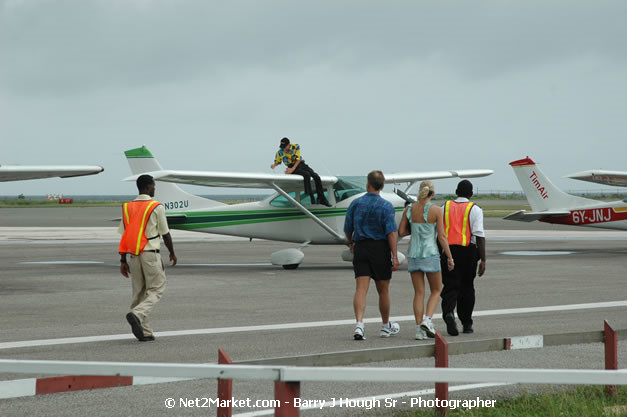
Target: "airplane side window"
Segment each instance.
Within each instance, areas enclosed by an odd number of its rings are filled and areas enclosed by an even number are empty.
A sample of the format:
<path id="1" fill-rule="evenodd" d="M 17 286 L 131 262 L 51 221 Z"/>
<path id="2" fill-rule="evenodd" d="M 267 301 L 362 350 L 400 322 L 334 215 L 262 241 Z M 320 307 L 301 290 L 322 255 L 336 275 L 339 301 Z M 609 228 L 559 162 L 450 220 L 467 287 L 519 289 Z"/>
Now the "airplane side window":
<path id="1" fill-rule="evenodd" d="M 288 207 L 292 208 L 293 206 L 291 202 L 281 195 L 278 195 L 277 197 L 270 201 L 270 205 L 274 207 L 286 208 Z M 287 193 L 293 198 L 296 198 L 294 192 L 289 192 L 291 193 Z"/>
<path id="2" fill-rule="evenodd" d="M 311 197 L 303 192 L 301 192 L 300 195 L 300 203 L 304 206 L 308 206 L 312 205 Z M 326 198 L 327 194 L 325 191 L 325 196 Z"/>
<path id="3" fill-rule="evenodd" d="M 353 196 L 362 192 L 364 192 L 362 190 L 358 189 L 350 189 L 348 190 L 340 190 L 336 191 L 336 199 L 338 202 L 349 198 Z"/>

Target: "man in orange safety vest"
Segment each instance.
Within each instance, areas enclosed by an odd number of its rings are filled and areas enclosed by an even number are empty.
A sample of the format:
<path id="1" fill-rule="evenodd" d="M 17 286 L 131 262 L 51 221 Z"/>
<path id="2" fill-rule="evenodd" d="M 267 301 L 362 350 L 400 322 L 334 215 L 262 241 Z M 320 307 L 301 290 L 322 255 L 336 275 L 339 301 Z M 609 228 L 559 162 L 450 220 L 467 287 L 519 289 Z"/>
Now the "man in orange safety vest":
<path id="1" fill-rule="evenodd" d="M 483 213 L 480 207 L 469 201 L 473 194 L 471 181 L 461 180 L 456 191 L 458 198 L 453 201 L 449 200 L 444 205 L 444 226 L 449 245 L 456 267 L 450 272 L 447 267 L 447 257 L 443 253 L 441 257 L 443 288 L 441 294 L 442 301 L 441 307 L 448 334 L 456 337 L 459 333 L 455 319 L 454 310 L 457 309 L 457 314 L 463 326 L 463 333 L 474 333 L 472 315 L 475 303 L 475 297 L 474 280 L 477 274 L 482 277 L 486 269 L 485 236 L 483 225 Z"/>
<path id="2" fill-rule="evenodd" d="M 149 323 L 149 315 L 152 309 L 162 296 L 166 285 L 166 278 L 160 252 L 160 236 L 162 236 L 165 244 L 169 251 L 169 257 L 173 267 L 178 262 L 174 250 L 163 205 L 153 199 L 155 190 L 155 183 L 153 177 L 149 175 L 141 175 L 136 182 L 139 193 L 138 197 L 133 201 L 124 203 L 122 217 L 118 231 L 122 236 L 119 247 L 120 259 L 121 264 L 120 271 L 122 275 L 128 278 L 130 273 L 132 285 L 132 298 L 131 311 L 125 316 L 135 337 L 140 341 L 151 341 L 155 340 L 152 329 Z M 127 259 L 127 255 L 130 255 L 130 265 Z"/>

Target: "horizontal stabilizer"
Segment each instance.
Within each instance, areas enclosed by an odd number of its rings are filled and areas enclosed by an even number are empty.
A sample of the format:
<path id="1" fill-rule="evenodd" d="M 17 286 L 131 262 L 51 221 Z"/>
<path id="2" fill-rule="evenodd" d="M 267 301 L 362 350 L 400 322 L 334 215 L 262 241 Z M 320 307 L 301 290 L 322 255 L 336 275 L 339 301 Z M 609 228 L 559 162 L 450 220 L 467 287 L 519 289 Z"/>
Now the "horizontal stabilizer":
<path id="1" fill-rule="evenodd" d="M 566 216 L 570 215 L 570 211 L 556 211 L 534 212 L 528 212 L 524 210 L 521 210 L 510 214 L 504 217 L 504 219 L 509 220 L 519 221 L 526 222 L 531 222 L 549 217 L 557 217 Z"/>

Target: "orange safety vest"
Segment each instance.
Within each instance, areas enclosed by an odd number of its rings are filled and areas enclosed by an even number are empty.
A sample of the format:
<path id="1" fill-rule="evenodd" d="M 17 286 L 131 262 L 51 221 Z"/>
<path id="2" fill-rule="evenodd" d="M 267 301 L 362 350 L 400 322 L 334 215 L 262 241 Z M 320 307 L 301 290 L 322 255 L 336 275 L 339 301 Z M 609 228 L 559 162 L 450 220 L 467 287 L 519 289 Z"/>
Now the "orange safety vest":
<path id="1" fill-rule="evenodd" d="M 146 201 L 135 201 L 124 203 L 123 208 L 123 221 L 125 230 L 120 242 L 119 249 L 119 254 L 128 253 L 138 255 L 142 253 L 149 239 L 145 235 L 145 230 L 150 216 L 154 210 L 160 203 L 154 200 L 148 200 Z"/>
<path id="2" fill-rule="evenodd" d="M 457 203 L 457 202 L 448 200 L 445 204 L 444 212 L 445 232 L 449 245 L 469 246 L 471 241 L 471 232 L 469 222 L 469 215 L 474 203 L 470 202 Z"/>

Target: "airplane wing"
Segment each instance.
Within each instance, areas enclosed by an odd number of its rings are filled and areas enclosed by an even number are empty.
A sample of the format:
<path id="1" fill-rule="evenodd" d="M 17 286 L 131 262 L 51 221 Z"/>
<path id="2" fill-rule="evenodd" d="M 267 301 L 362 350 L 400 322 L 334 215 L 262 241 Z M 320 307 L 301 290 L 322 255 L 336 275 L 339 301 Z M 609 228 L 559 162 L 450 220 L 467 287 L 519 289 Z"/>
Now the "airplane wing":
<path id="1" fill-rule="evenodd" d="M 301 189 L 303 181 L 302 176 L 298 175 L 255 173 L 230 172 L 189 171 L 173 170 L 161 170 L 144 173 L 152 176 L 155 180 L 167 182 L 214 187 L 245 188 L 270 188 L 272 183 L 286 190 L 292 190 Z M 385 174 L 385 183 L 414 183 L 421 180 L 432 179 L 452 178 L 456 177 L 463 178 L 469 178 L 486 176 L 492 174 L 493 170 L 460 170 L 458 171 L 440 171 L 393 174 Z M 323 185 L 335 184 L 339 179 L 334 176 L 320 176 Z M 123 180 L 127 181 L 135 181 L 139 175 L 134 175 Z"/>
<path id="2" fill-rule="evenodd" d="M 33 166 L 11 165 L 2 165 L 0 168 L 0 182 L 36 179 L 44 178 L 57 177 L 63 178 L 97 174 L 101 172 L 105 169 L 100 166 Z"/>
<path id="3" fill-rule="evenodd" d="M 531 222 L 542 219 L 548 217 L 557 217 L 566 216 L 570 215 L 570 211 L 554 211 L 532 212 L 528 212 L 524 210 L 521 210 L 510 214 L 504 217 L 504 219 L 518 221 L 527 222 Z"/>
<path id="4" fill-rule="evenodd" d="M 303 188 L 303 177 L 299 175 L 257 173 L 227 172 L 191 171 L 168 170 L 162 170 L 144 173 L 152 176 L 155 180 L 175 183 L 214 187 L 245 188 L 271 188 L 271 184 L 274 184 L 285 190 L 299 190 Z M 338 181 L 337 177 L 331 176 L 320 176 L 323 186 L 336 183 Z M 135 180 L 140 175 L 135 175 L 124 179 L 128 181 Z"/>
<path id="5" fill-rule="evenodd" d="M 385 178 L 385 183 L 389 184 L 410 183 L 414 183 L 419 181 L 437 179 L 453 178 L 457 177 L 462 178 L 471 178 L 487 176 L 493 174 L 494 170 L 480 169 L 474 169 L 472 170 L 442 171 L 420 172 L 403 173 L 393 174 L 384 174 Z"/>
<path id="6" fill-rule="evenodd" d="M 618 186 L 627 187 L 627 172 L 623 171 L 592 170 L 588 170 L 568 175 L 567 177 L 569 178 L 612 186 Z"/>

